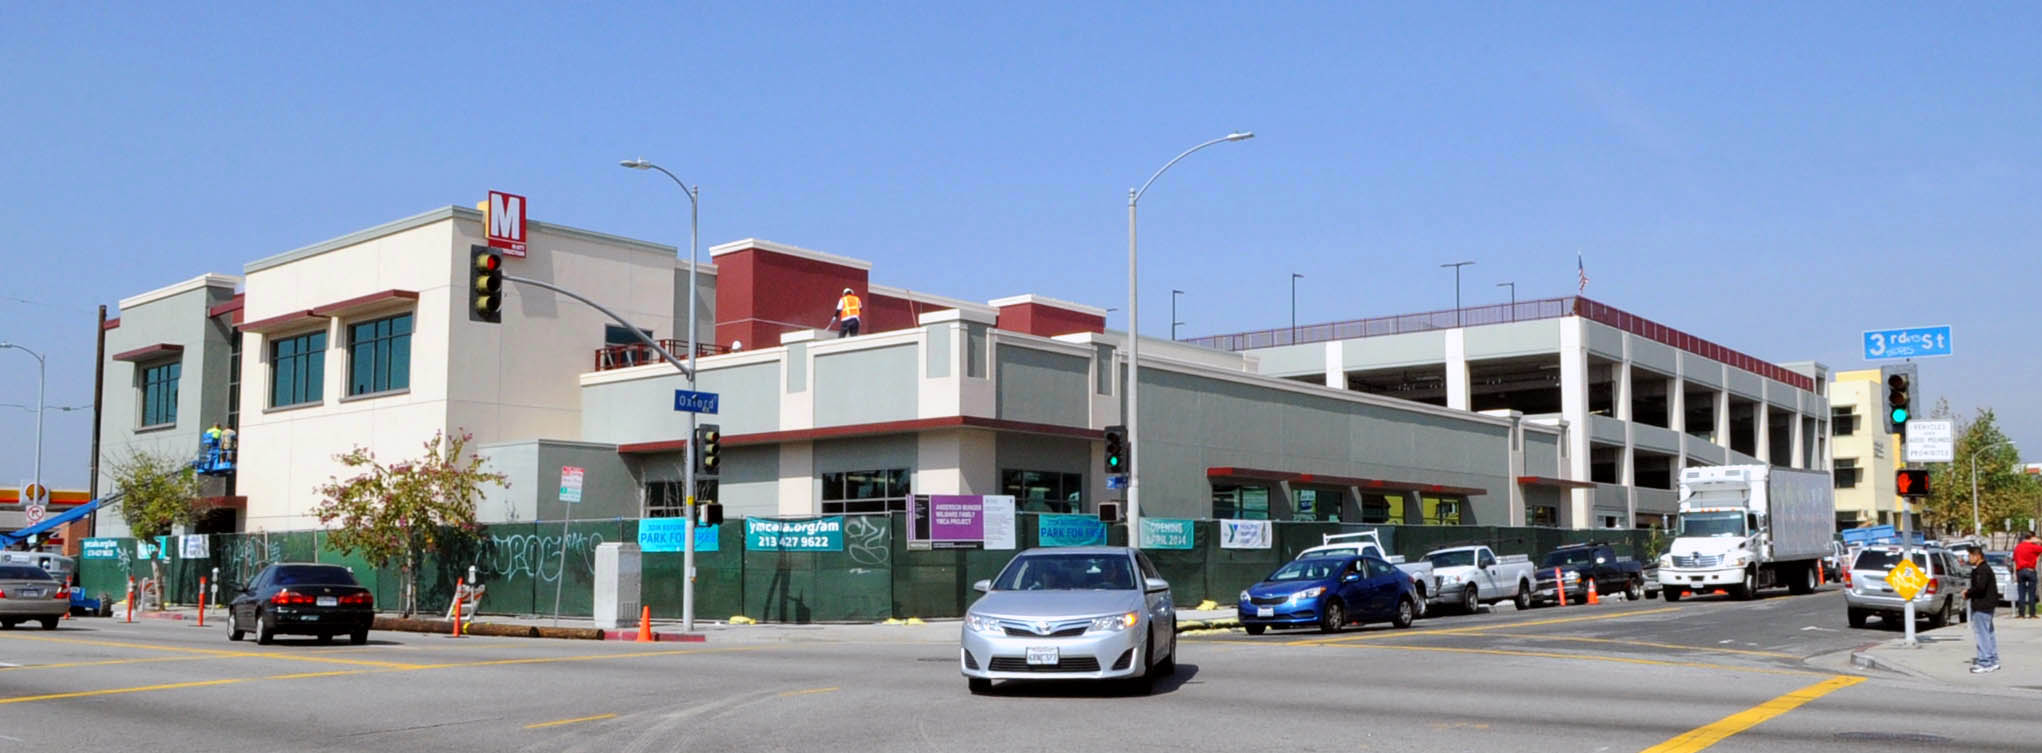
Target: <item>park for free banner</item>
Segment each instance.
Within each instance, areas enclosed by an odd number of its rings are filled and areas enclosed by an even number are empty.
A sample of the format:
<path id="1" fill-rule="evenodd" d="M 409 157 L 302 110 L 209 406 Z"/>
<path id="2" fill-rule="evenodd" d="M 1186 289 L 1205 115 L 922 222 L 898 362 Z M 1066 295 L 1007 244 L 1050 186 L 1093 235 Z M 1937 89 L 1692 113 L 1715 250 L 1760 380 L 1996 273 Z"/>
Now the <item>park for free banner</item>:
<path id="1" fill-rule="evenodd" d="M 1095 515 L 1055 514 L 1038 515 L 1038 547 L 1067 547 L 1104 545 L 1107 541 L 1105 524 Z"/>

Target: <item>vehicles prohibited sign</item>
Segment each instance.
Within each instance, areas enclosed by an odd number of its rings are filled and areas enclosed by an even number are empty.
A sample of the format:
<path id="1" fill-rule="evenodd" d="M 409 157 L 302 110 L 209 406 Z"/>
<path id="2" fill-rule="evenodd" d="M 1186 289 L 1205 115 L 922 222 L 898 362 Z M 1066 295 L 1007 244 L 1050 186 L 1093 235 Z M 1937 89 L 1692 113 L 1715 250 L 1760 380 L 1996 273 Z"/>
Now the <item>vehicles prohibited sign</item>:
<path id="1" fill-rule="evenodd" d="M 1928 580 L 1923 571 L 1910 560 L 1904 558 L 1888 572 L 1885 580 L 1902 599 L 1911 600 L 1926 586 Z"/>

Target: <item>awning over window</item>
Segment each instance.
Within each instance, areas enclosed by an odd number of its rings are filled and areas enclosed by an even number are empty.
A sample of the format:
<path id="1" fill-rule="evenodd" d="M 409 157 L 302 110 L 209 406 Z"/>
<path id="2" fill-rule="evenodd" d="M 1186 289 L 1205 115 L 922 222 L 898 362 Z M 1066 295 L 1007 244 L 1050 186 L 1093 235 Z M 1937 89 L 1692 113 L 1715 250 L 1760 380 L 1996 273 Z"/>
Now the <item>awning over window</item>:
<path id="1" fill-rule="evenodd" d="M 1517 484 L 1529 486 L 1544 486 L 1565 489 L 1590 489 L 1596 486 L 1590 482 L 1578 481 L 1541 476 L 1526 475 L 1517 477 Z"/>
<path id="2" fill-rule="evenodd" d="M 1470 496 L 1485 495 L 1489 493 L 1486 489 L 1422 482 L 1354 477 L 1235 467 L 1209 467 L 1206 472 L 1207 478 L 1229 478 L 1285 481 L 1297 484 L 1314 484 L 1332 486 L 1350 486 L 1365 490 L 1432 493 Z"/>
<path id="3" fill-rule="evenodd" d="M 111 358 L 118 361 L 135 362 L 147 361 L 178 356 L 183 352 L 185 346 L 168 343 L 159 343 L 115 354 Z"/>

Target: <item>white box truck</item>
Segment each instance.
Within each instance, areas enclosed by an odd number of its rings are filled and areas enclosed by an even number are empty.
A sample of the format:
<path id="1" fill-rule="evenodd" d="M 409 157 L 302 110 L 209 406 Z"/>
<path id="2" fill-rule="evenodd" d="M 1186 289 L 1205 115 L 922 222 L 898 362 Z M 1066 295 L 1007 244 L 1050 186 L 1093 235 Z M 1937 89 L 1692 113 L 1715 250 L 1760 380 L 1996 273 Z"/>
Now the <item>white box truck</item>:
<path id="1" fill-rule="evenodd" d="M 1658 577 L 1666 601 L 1722 589 L 1735 598 L 1752 599 L 1760 588 L 1784 586 L 1797 594 L 1812 592 L 1817 583 L 1816 563 L 1831 551 L 1835 525 L 1832 479 L 1830 473 L 1758 465 L 1691 467 L 1681 473 L 1678 523 L 1668 552 L 1659 560 Z"/>

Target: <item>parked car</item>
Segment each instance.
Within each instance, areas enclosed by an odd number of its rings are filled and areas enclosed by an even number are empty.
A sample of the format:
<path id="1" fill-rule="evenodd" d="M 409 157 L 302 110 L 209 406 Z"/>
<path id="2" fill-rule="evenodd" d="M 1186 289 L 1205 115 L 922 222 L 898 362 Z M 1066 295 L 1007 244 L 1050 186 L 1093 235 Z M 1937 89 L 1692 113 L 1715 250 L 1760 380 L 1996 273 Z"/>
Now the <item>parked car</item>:
<path id="1" fill-rule="evenodd" d="M 31 565 L 41 568 L 60 584 L 72 584 L 77 569 L 75 560 L 67 556 L 46 552 L 0 552 L 0 564 L 12 564 Z M 94 615 L 103 617 L 111 615 L 111 599 L 89 597 L 84 588 L 75 587 L 68 588 L 70 612 L 73 616 L 83 616 Z"/>
<path id="2" fill-rule="evenodd" d="M 33 565 L 17 564 L 0 564 L 0 628 L 10 629 L 23 622 L 37 620 L 45 630 L 54 630 L 69 607 L 68 589 L 42 568 Z"/>
<path id="3" fill-rule="evenodd" d="M 1852 561 L 1853 555 L 1843 542 L 1833 541 L 1831 545 L 1831 551 L 1822 558 L 1824 571 L 1829 580 L 1840 580 L 1844 564 Z"/>
<path id="4" fill-rule="evenodd" d="M 961 634 L 960 665 L 972 693 L 988 693 L 994 680 L 1133 680 L 1144 693 L 1153 688 L 1154 678 L 1176 672 L 1176 619 L 1169 586 L 1144 553 L 1127 547 L 1032 548 L 1014 557 L 995 579 L 977 581 L 973 588 L 986 595 L 968 608 Z"/>
<path id="5" fill-rule="evenodd" d="M 2017 594 L 2018 586 L 2013 573 L 2011 552 L 2001 552 L 1989 552 L 1985 553 L 1987 564 L 1992 568 L 2000 593 L 2000 601 L 2011 605 Z"/>
<path id="6" fill-rule="evenodd" d="M 1904 549 L 1908 558 L 1928 576 L 1927 584 L 1913 599 L 1917 619 L 1926 619 L 1932 627 L 1943 627 L 1955 621 L 1969 622 L 1963 594 L 1970 586 L 1969 567 L 1957 561 L 1945 548 L 1929 546 L 1876 545 L 1862 548 L 1851 566 L 1846 570 L 1845 595 L 1849 624 L 1856 628 L 1865 627 L 1869 618 L 1876 616 L 1889 625 L 1898 625 L 1903 617 L 1906 603 L 1885 580 L 1890 570 L 1901 561 Z"/>
<path id="7" fill-rule="evenodd" d="M 1611 546 L 1605 543 L 1585 543 L 1558 547 L 1541 559 L 1537 574 L 1535 601 L 1557 603 L 1563 587 L 1570 603 L 1579 603 L 1586 599 L 1589 583 L 1593 582 L 1598 594 L 1624 593 L 1627 599 L 1635 601 L 1644 599 L 1643 564 L 1629 558 L 1618 557 Z"/>
<path id="8" fill-rule="evenodd" d="M 345 634 L 353 645 L 365 644 L 375 615 L 373 593 L 359 584 L 348 569 L 337 565 L 306 563 L 277 563 L 265 567 L 230 601 L 227 618 L 228 640 L 239 641 L 248 632 L 255 632 L 258 644 L 270 644 L 278 634 L 313 635 L 323 642 Z"/>
<path id="9" fill-rule="evenodd" d="M 1241 592 L 1236 606 L 1240 622 L 1249 635 L 1259 635 L 1269 628 L 1317 627 L 1321 632 L 1336 632 L 1348 625 L 1384 620 L 1399 628 L 1408 628 L 1417 616 L 1418 596 L 1408 577 L 1385 560 L 1371 556 L 1345 555 L 1299 559 L 1285 564 L 1258 583 Z"/>
<path id="10" fill-rule="evenodd" d="M 1405 556 L 1390 556 L 1382 547 L 1379 536 L 1375 531 L 1356 532 L 1322 535 L 1322 545 L 1308 548 L 1299 553 L 1294 559 L 1343 555 L 1370 556 L 1384 560 L 1411 579 L 1418 601 L 1418 616 L 1423 616 L 1428 610 L 1430 603 L 1442 599 L 1442 591 L 1430 561 L 1407 562 Z"/>
<path id="11" fill-rule="evenodd" d="M 1487 545 L 1473 545 L 1445 548 L 1428 552 L 1425 557 L 1440 585 L 1440 592 L 1464 613 L 1474 613 L 1480 605 L 1512 600 L 1518 609 L 1529 609 L 1535 578 L 1533 565 L 1526 555 L 1496 555 Z"/>

